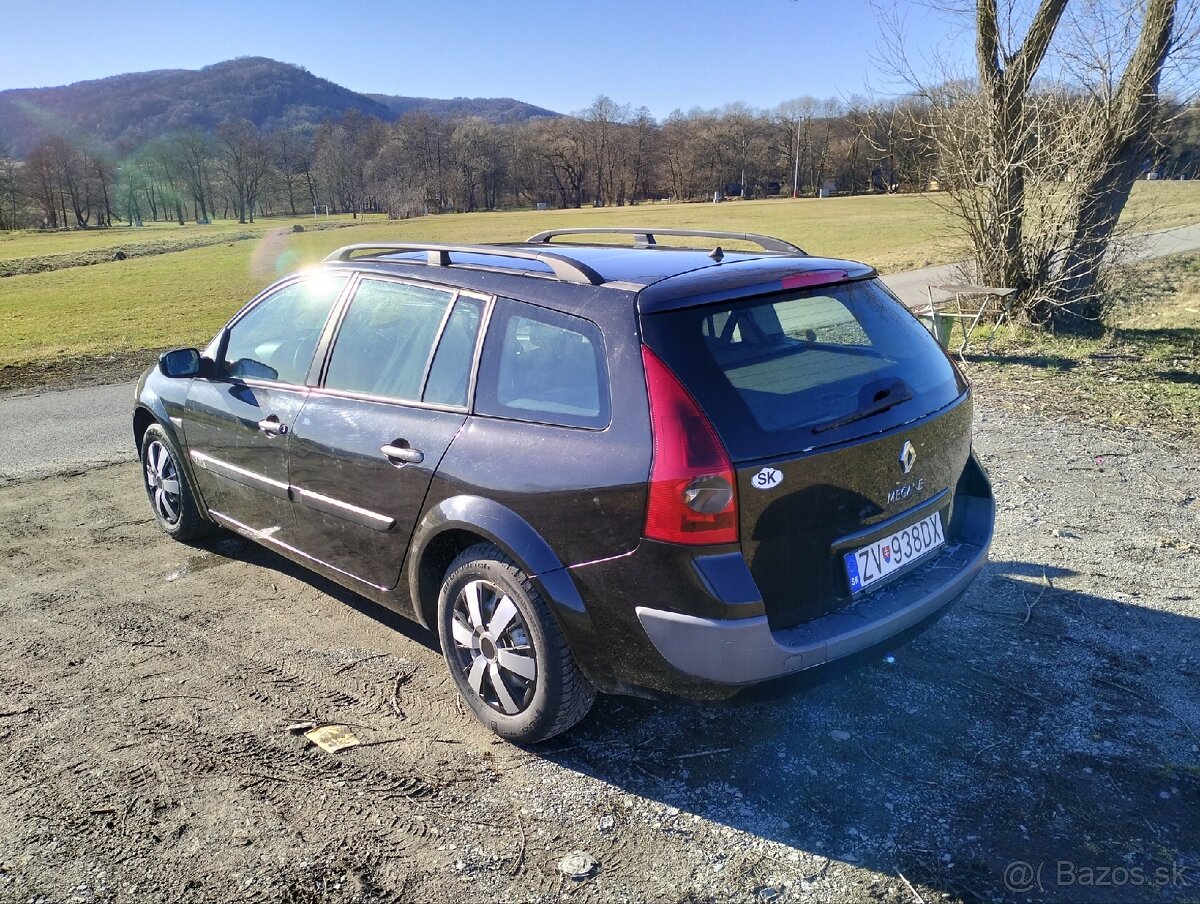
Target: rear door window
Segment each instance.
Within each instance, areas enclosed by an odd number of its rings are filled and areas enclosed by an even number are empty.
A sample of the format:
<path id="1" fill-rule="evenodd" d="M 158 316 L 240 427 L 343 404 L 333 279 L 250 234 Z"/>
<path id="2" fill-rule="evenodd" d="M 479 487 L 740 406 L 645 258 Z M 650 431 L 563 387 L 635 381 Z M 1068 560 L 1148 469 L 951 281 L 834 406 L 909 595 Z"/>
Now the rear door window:
<path id="1" fill-rule="evenodd" d="M 419 401 L 435 343 L 454 301 L 454 292 L 377 279 L 364 279 L 359 284 L 339 328 L 325 378 L 325 388 L 397 400 Z"/>
<path id="2" fill-rule="evenodd" d="M 808 449 L 886 430 L 946 406 L 964 390 L 951 363 L 926 330 L 873 279 L 674 310 L 643 317 L 644 340 L 667 363 L 701 404 L 733 457 L 742 460 Z"/>
<path id="3" fill-rule="evenodd" d="M 610 420 L 609 390 L 603 343 L 599 329 L 591 321 L 514 301 L 500 300 L 492 318 L 484 345 L 476 403 L 476 413 L 539 423 L 598 428 L 606 427 Z"/>

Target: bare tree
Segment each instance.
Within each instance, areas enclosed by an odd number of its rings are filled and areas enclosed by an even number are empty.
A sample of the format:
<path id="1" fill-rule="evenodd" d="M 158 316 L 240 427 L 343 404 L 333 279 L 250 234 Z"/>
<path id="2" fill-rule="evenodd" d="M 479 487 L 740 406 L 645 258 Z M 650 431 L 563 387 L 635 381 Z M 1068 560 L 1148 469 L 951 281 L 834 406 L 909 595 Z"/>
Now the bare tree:
<path id="1" fill-rule="evenodd" d="M 267 146 L 253 123 L 243 119 L 222 123 L 217 132 L 219 150 L 217 165 L 231 189 L 234 209 L 240 223 L 253 222 L 255 206 L 259 197 L 260 186 L 269 166 L 269 158 Z"/>
<path id="2" fill-rule="evenodd" d="M 21 165 L 8 154 L 7 146 L 0 146 L 0 231 L 10 230 L 19 228 L 23 219 L 20 186 Z"/>
<path id="3" fill-rule="evenodd" d="M 483 207 L 489 207 L 494 196 L 494 177 L 497 164 L 495 144 L 492 140 L 496 128 L 478 118 L 468 118 L 459 122 L 450 138 L 450 150 L 454 163 L 454 177 L 452 181 L 460 210 L 471 212 Z"/>
<path id="4" fill-rule="evenodd" d="M 311 161 L 312 157 L 311 138 L 301 128 L 289 128 L 278 131 L 272 139 L 272 160 L 280 185 L 286 196 L 290 213 L 297 215 L 297 197 L 311 186 Z M 310 206 L 316 204 L 316 200 L 311 200 Z"/>
<path id="5" fill-rule="evenodd" d="M 1112 80 L 1111 57 L 1093 55 L 1094 65 L 1080 74 L 1097 76 L 1084 82 L 1090 90 L 1077 106 L 1079 119 L 1073 134 L 1080 135 L 1085 128 L 1090 139 L 1079 143 L 1080 161 L 1076 177 L 1078 201 L 1071 209 L 1071 237 L 1061 261 L 1055 302 L 1086 302 L 1080 313 L 1096 317 L 1100 311 L 1089 301 L 1097 298 L 1104 257 L 1133 185 L 1155 153 L 1164 118 L 1160 92 L 1160 82 L 1176 33 L 1178 0 L 1148 0 L 1142 21 L 1141 34 L 1115 85 Z"/>
<path id="6" fill-rule="evenodd" d="M 172 142 L 175 158 L 195 205 L 196 220 L 207 221 L 216 214 L 213 205 L 214 196 L 211 183 L 212 163 L 213 156 L 210 139 L 198 130 L 194 129 L 173 136 Z"/>
<path id="7" fill-rule="evenodd" d="M 581 208 L 589 173 L 589 157 L 586 133 L 581 121 L 573 117 L 561 117 L 554 119 L 535 121 L 533 128 L 537 136 L 542 161 L 550 175 L 562 208 Z"/>
<path id="8" fill-rule="evenodd" d="M 902 190 L 926 191 L 934 175 L 935 155 L 927 131 L 915 125 L 928 117 L 919 98 L 901 98 L 869 106 L 866 110 L 855 109 L 850 115 L 856 118 L 861 115 L 858 122 L 852 123 L 867 141 L 869 161 L 872 167 L 869 181 L 871 190 L 893 192 Z"/>
<path id="9" fill-rule="evenodd" d="M 776 109 L 774 115 L 774 128 L 771 133 L 771 139 L 777 157 L 791 176 L 792 197 L 799 197 L 802 158 L 810 144 L 810 130 L 819 103 L 815 98 L 806 96 L 782 102 Z M 807 167 L 804 173 L 807 179 Z"/>
<path id="10" fill-rule="evenodd" d="M 715 190 L 722 190 L 731 159 L 727 153 L 728 147 L 721 141 L 719 117 L 715 113 L 694 109 L 685 114 L 676 110 L 668 118 L 661 131 L 661 138 L 668 180 L 673 198 L 684 200 L 707 196 Z"/>
<path id="11" fill-rule="evenodd" d="M 735 178 L 738 185 L 740 198 L 750 198 L 753 194 L 751 183 L 756 183 L 760 168 L 760 154 L 766 149 L 766 119 L 743 103 L 735 103 L 727 106 L 720 112 L 718 133 L 720 142 L 728 148 L 729 176 Z"/>
<path id="12" fill-rule="evenodd" d="M 1165 119 L 1161 80 L 1171 58 L 1195 42 L 1195 0 L 978 0 L 974 4 L 975 76 L 956 78 L 945 68 L 937 85 L 918 78 L 904 60 L 895 61 L 924 101 L 914 114 L 937 152 L 937 179 L 946 190 L 945 201 L 972 248 L 976 275 L 982 282 L 1018 288 L 1021 307 L 1031 321 L 1078 327 L 1100 318 L 1113 238 L 1133 184 L 1153 157 Z M 944 0 L 939 7 L 966 10 L 952 0 Z"/>
<path id="13" fill-rule="evenodd" d="M 341 211 L 351 213 L 356 219 L 359 213 L 375 208 L 376 200 L 371 195 L 366 177 L 366 164 L 375 158 L 388 141 L 388 129 L 380 121 L 369 118 L 355 110 L 350 110 L 336 123 L 324 123 L 316 131 L 313 169 L 328 197 L 335 201 Z"/>
<path id="14" fill-rule="evenodd" d="M 59 223 L 59 201 L 60 193 L 56 167 L 52 151 L 44 140 L 30 152 L 26 160 L 24 172 L 25 194 L 36 204 L 43 216 L 42 224 L 48 228 L 57 228 L 66 223 Z"/>
<path id="15" fill-rule="evenodd" d="M 67 225 L 66 201 L 69 200 L 76 227 L 83 228 L 89 225 L 92 212 L 91 184 L 83 155 L 64 136 L 56 134 L 48 137 L 45 143 L 56 171 L 63 224 Z"/>
<path id="16" fill-rule="evenodd" d="M 649 194 L 649 183 L 658 165 L 659 155 L 656 141 L 658 129 L 655 121 L 647 108 L 643 106 L 636 110 L 626 132 L 625 176 L 623 185 L 627 184 L 630 203 Z M 623 203 L 622 198 L 618 198 L 618 204 Z"/>
<path id="17" fill-rule="evenodd" d="M 116 180 L 117 164 L 108 150 L 97 145 L 80 151 L 80 163 L 84 170 L 90 195 L 93 191 L 98 194 L 96 216 L 98 226 L 111 227 L 113 210 L 112 189 Z"/>
<path id="18" fill-rule="evenodd" d="M 625 148 L 622 132 L 624 125 L 630 120 L 630 109 L 628 105 L 618 104 L 606 95 L 596 97 L 590 107 L 578 115 L 582 121 L 594 186 L 593 204 L 598 207 L 617 203 L 619 174 L 624 167 Z"/>

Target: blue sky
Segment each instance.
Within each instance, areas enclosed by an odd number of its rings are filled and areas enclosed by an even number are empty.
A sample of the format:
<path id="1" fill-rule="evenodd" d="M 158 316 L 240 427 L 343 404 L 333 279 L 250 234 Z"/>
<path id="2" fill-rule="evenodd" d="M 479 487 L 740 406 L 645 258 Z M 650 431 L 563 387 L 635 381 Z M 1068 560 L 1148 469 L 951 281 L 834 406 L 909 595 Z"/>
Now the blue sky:
<path id="1" fill-rule="evenodd" d="M 717 107 L 737 100 L 762 109 L 805 94 L 819 97 L 898 93 L 902 88 L 880 71 L 875 58 L 884 33 L 870 0 L 611 0 L 540 2 L 529 0 L 474 0 L 343 2 L 255 0 L 104 0 L 0 0 L 0 30 L 5 34 L 0 62 L 0 89 L 56 85 L 132 71 L 167 68 L 192 69 L 237 56 L 258 55 L 302 65 L 314 73 L 356 91 L 437 97 L 508 96 L 566 113 L 584 108 L 600 93 L 665 118 L 674 108 Z M 953 25 L 934 20 L 927 8 L 896 0 L 908 21 L 909 49 L 918 60 L 933 47 L 946 47 Z"/>

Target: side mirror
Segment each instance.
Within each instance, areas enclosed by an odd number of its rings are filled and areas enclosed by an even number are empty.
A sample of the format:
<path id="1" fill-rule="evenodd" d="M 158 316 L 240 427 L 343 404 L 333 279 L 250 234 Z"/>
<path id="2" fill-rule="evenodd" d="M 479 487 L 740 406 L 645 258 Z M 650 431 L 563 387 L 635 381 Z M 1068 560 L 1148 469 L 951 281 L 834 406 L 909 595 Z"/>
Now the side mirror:
<path id="1" fill-rule="evenodd" d="M 183 378 L 200 376 L 202 368 L 202 362 L 199 350 L 192 348 L 170 350 L 162 354 L 159 359 L 159 371 L 168 378 Z"/>
<path id="2" fill-rule="evenodd" d="M 279 375 L 277 370 L 264 363 L 251 358 L 242 358 L 228 365 L 224 375 L 236 379 L 257 379 L 273 381 L 278 380 Z"/>

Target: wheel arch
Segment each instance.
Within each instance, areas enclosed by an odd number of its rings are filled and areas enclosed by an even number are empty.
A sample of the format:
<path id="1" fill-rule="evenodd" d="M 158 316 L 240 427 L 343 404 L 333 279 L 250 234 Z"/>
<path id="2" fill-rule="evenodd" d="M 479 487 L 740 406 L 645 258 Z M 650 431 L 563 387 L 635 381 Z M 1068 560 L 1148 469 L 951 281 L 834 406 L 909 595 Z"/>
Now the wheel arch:
<path id="1" fill-rule="evenodd" d="M 457 495 L 443 500 L 429 509 L 415 529 L 411 546 L 414 565 L 409 572 L 410 589 L 417 614 L 428 627 L 435 626 L 437 594 L 447 566 L 463 550 L 479 542 L 491 542 L 506 553 L 545 592 L 543 585 L 545 576 L 565 568 L 548 544 L 521 516 L 494 500 L 472 495 Z M 584 611 L 583 602 L 572 582 L 569 591 L 562 591 L 550 601 L 580 612 Z"/>
<path id="2" fill-rule="evenodd" d="M 154 423 L 162 423 L 160 419 L 147 407 L 143 404 L 139 404 L 134 408 L 133 419 L 133 429 L 135 450 L 140 453 L 144 437 L 147 430 Z M 168 429 L 165 425 L 164 429 Z"/>
<path id="3" fill-rule="evenodd" d="M 429 509 L 415 530 L 410 554 L 409 589 L 416 618 L 427 628 L 436 631 L 438 595 L 448 566 L 464 550 L 477 543 L 488 542 L 498 547 L 526 573 L 547 603 L 575 656 L 579 666 L 594 684 L 607 687 L 607 668 L 587 653 L 596 649 L 596 633 L 584 602 L 569 571 L 535 529 L 519 515 L 496 501 L 477 496 L 463 495 L 448 498 Z"/>

